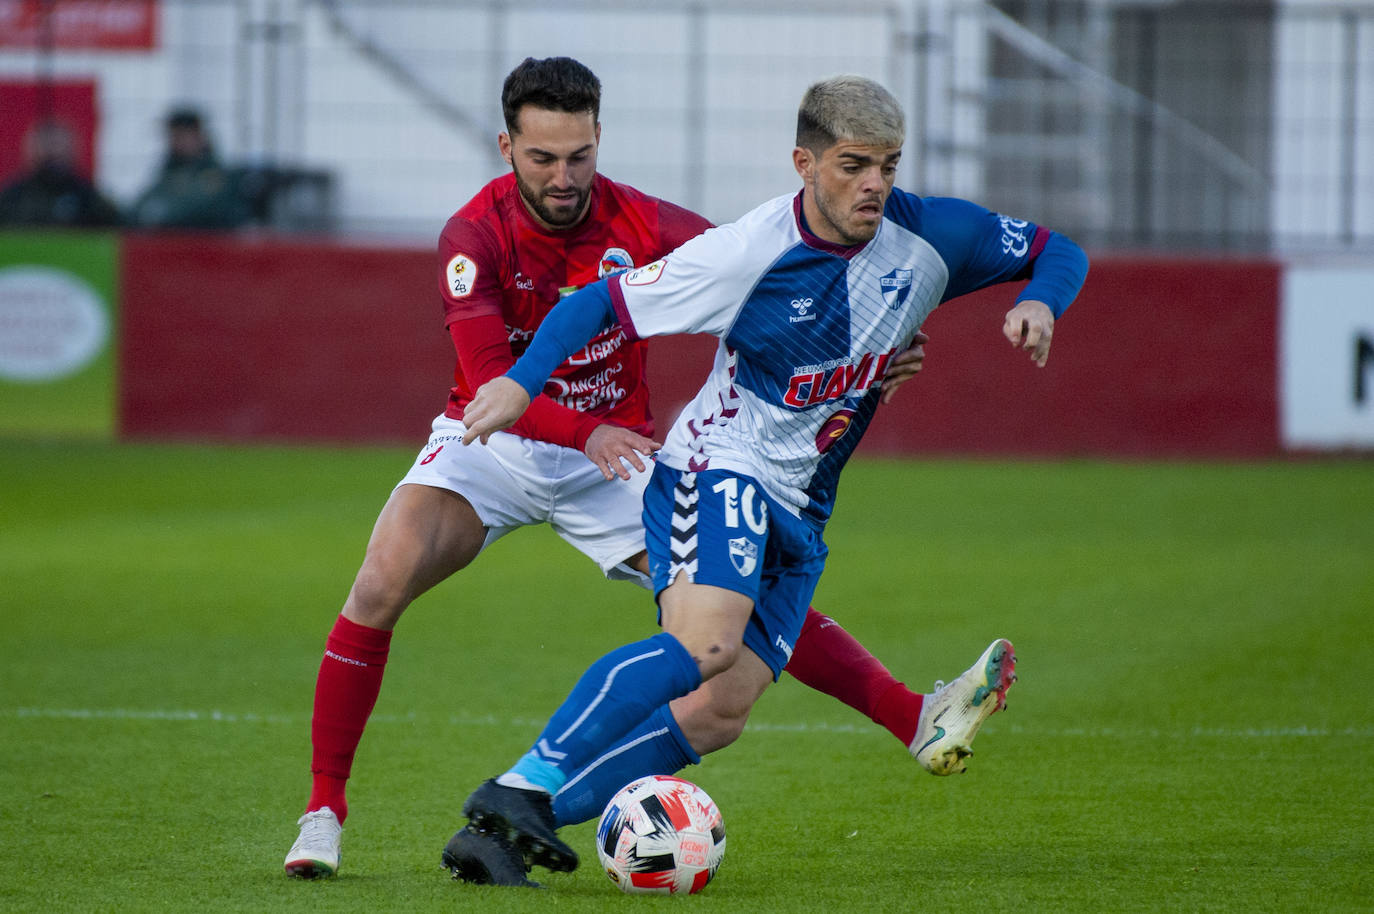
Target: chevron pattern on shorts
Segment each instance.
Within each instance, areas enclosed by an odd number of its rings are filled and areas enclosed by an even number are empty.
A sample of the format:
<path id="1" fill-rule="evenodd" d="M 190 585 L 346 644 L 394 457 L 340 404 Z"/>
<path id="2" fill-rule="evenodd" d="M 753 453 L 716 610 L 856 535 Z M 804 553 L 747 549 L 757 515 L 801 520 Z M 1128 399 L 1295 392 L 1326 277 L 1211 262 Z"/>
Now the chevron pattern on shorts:
<path id="1" fill-rule="evenodd" d="M 696 473 L 685 473 L 679 480 L 674 491 L 674 508 L 671 520 L 670 543 L 671 562 L 668 578 L 669 583 L 675 581 L 679 573 L 686 572 L 689 581 L 694 579 L 697 568 L 697 554 L 698 546 L 696 520 L 696 510 L 698 495 L 695 485 Z"/>

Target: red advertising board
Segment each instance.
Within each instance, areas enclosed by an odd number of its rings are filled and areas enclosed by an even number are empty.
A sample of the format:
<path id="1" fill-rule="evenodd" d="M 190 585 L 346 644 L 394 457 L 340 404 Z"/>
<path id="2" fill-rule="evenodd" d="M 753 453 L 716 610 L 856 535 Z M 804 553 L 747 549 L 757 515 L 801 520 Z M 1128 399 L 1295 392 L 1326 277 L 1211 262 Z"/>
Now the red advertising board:
<path id="1" fill-rule="evenodd" d="M 99 122 L 94 81 L 87 80 L 65 81 L 48 83 L 0 81 L 0 111 L 4 112 L 3 130 L 0 137 L 0 185 L 24 169 L 24 142 L 30 128 L 39 121 L 53 119 L 69 128 L 75 140 L 76 170 L 88 179 L 93 176 Z"/>
<path id="2" fill-rule="evenodd" d="M 438 303 L 432 252 L 216 237 L 127 236 L 123 256 L 120 433 L 127 438 L 156 438 L 419 443 L 443 406 L 454 360 Z M 1153 260 L 1097 257 L 1080 298 L 1057 326 L 1048 367 L 1039 369 L 1001 337 L 1002 318 L 1018 288 L 999 287 L 942 305 L 928 321 L 927 368 L 879 412 L 859 452 L 870 455 L 962 455 L 1264 457 L 1279 454 L 1276 320 L 1281 267 L 1265 261 Z M 713 338 L 675 337 L 650 341 L 649 374 L 660 435 L 698 387 L 711 361 Z"/>
<path id="3" fill-rule="evenodd" d="M 418 443 L 426 438 L 431 420 L 445 408 L 455 357 L 445 329 L 433 251 L 377 249 L 301 241 L 240 239 L 230 236 L 137 235 L 125 235 L 121 265 L 120 430 L 125 438 Z"/>
<path id="4" fill-rule="evenodd" d="M 0 0 L 0 48 L 40 48 L 100 50 L 148 50 L 157 47 L 159 0 Z"/>

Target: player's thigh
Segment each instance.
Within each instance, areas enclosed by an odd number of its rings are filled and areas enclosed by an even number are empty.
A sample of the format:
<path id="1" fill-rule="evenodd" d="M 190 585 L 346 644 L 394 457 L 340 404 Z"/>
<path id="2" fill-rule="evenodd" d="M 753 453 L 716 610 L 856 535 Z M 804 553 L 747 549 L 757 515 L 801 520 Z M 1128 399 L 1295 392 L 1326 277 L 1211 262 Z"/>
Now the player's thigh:
<path id="1" fill-rule="evenodd" d="M 708 679 L 729 669 L 740 657 L 745 632 L 754 604 L 749 596 L 736 591 L 713 585 L 692 583 L 683 574 L 659 594 L 660 622 L 663 629 L 674 636 L 695 659 L 704 679 Z"/>
<path id="2" fill-rule="evenodd" d="M 647 586 L 647 561 L 644 556 L 643 496 L 651 471 L 631 472 L 631 479 L 604 480 L 599 469 L 582 454 L 568 450 L 560 459 L 557 475 L 553 482 L 554 502 L 549 521 L 550 525 L 561 538 L 594 561 L 608 578 L 635 580 Z"/>
<path id="3" fill-rule="evenodd" d="M 477 513 L 464 497 L 453 491 L 420 484 L 401 484 L 390 495 L 375 524 L 363 561 L 343 612 L 352 620 L 375 627 L 390 627 L 413 599 L 471 562 L 483 546 L 487 533 Z"/>
<path id="4" fill-rule="evenodd" d="M 784 531 L 772 539 L 767 560 L 769 570 L 744 639 L 746 647 L 763 656 L 778 676 L 790 660 L 825 565 L 828 551 L 821 539 L 811 531 L 798 527 L 796 531 Z M 800 532 L 801 536 L 791 537 L 788 532 Z"/>
<path id="5" fill-rule="evenodd" d="M 747 477 L 720 471 L 686 472 L 658 464 L 644 496 L 645 537 L 659 602 L 661 626 L 683 642 L 699 663 L 704 679 L 730 667 L 737 657 L 763 580 L 764 556 L 769 538 L 768 508 L 757 484 Z"/>
<path id="6" fill-rule="evenodd" d="M 752 598 L 753 609 L 742 632 L 743 645 L 759 657 L 778 675 L 788 662 L 828 553 L 819 530 L 772 499 L 757 481 L 746 475 L 716 470 L 688 473 L 658 467 L 645 497 L 646 539 L 659 588 L 665 585 L 664 569 L 673 574 L 672 582 L 687 574 L 696 585 L 713 585 Z"/>
<path id="7" fill-rule="evenodd" d="M 567 450 L 507 433 L 495 433 L 485 445 L 462 446 L 461 439 L 466 430 L 461 421 L 442 415 L 434 420 L 432 434 L 400 484 L 418 484 L 457 493 L 469 504 L 488 531 L 486 544 L 519 527 L 546 522 L 552 485 L 549 475 L 550 451 Z"/>

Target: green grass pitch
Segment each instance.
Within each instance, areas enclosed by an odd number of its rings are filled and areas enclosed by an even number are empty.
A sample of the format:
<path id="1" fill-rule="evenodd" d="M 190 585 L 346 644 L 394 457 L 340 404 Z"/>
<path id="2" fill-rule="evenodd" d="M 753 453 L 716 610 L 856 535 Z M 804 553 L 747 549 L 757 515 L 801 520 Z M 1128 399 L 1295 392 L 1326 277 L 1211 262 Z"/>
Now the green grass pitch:
<path id="1" fill-rule="evenodd" d="M 723 869 L 701 897 L 666 900 L 620 896 L 596 868 L 590 823 L 568 833 L 585 858 L 578 873 L 547 878 L 548 892 L 474 888 L 450 882 L 438 861 L 466 792 L 519 755 L 585 664 L 605 650 L 653 630 L 650 600 L 633 586 L 610 583 L 544 528 L 516 534 L 414 605 L 397 630 L 383 693 L 355 766 L 341 877 L 321 884 L 287 880 L 280 867 L 307 794 L 311 694 L 325 634 L 347 591 L 377 511 L 411 451 L 105 445 L 0 441 L 0 911 L 609 911 L 674 905 L 721 912 L 972 910 L 1034 912 L 1374 910 L 1374 462 L 1341 460 L 1244 464 L 857 460 L 847 472 L 828 538 L 833 555 L 815 603 L 841 620 L 913 687 L 957 674 L 997 635 L 1016 642 L 1021 680 L 979 737 L 967 776 L 929 777 L 884 730 L 786 677 L 762 699 L 742 740 L 687 772 L 720 803 L 730 835 Z"/>

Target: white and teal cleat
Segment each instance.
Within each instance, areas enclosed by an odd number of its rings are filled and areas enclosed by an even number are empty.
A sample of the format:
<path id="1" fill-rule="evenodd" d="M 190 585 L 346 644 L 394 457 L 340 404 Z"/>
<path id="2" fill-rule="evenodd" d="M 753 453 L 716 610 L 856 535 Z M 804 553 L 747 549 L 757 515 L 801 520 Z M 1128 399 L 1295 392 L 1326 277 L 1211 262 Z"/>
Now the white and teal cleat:
<path id="1" fill-rule="evenodd" d="M 942 776 L 965 772 L 967 758 L 972 755 L 971 744 L 979 729 L 989 716 L 1004 707 L 1006 692 L 1016 679 L 1015 669 L 1016 659 L 1012 643 L 1004 639 L 997 639 L 986 649 L 975 664 L 948 685 L 937 681 L 934 693 L 925 696 L 915 736 L 908 750 L 927 771 Z"/>

